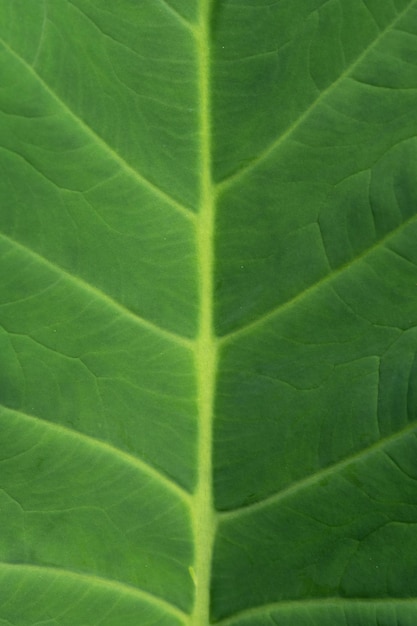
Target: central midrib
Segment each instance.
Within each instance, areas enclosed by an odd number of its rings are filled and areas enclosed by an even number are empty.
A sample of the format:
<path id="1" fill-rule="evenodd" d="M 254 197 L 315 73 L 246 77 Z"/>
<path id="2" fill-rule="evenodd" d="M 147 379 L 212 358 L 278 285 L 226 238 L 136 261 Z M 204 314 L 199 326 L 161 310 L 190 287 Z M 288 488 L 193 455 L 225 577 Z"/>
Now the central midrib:
<path id="1" fill-rule="evenodd" d="M 210 0 L 201 0 L 200 20 L 196 38 L 198 53 L 199 95 L 200 173 L 200 203 L 197 224 L 197 247 L 199 282 L 199 298 L 200 306 L 198 335 L 196 341 L 196 356 L 198 415 L 198 481 L 192 504 L 195 553 L 194 557 L 193 578 L 195 586 L 195 595 L 194 606 L 190 621 L 191 626 L 207 626 L 210 622 L 210 593 L 211 565 L 216 521 L 213 500 L 212 455 L 212 436 L 213 406 L 217 361 L 217 344 L 213 327 L 213 246 L 215 199 L 211 170 L 210 73 Z"/>

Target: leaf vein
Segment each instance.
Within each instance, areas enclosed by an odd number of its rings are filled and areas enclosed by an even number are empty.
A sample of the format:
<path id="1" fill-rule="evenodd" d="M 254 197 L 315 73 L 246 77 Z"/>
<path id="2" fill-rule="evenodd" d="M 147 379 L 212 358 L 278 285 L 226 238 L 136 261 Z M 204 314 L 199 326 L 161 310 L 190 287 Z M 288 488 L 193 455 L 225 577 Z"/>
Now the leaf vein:
<path id="1" fill-rule="evenodd" d="M 108 454 L 116 458 L 125 465 L 133 467 L 143 473 L 163 486 L 183 501 L 188 507 L 190 502 L 190 494 L 181 486 L 171 478 L 138 457 L 127 452 L 106 441 L 102 441 L 87 434 L 69 428 L 63 425 L 51 422 L 41 417 L 16 409 L 0 404 L 0 409 L 4 410 L 12 414 L 21 421 L 23 420 L 28 423 L 37 425 L 48 431 L 54 432 L 60 436 L 80 441 L 83 445 L 101 450 L 103 453 Z"/>
<path id="2" fill-rule="evenodd" d="M 143 328 L 172 342 L 190 349 L 192 348 L 193 342 L 183 336 L 165 329 L 144 318 L 133 312 L 129 309 L 95 286 L 89 283 L 77 275 L 71 273 L 55 263 L 30 248 L 26 245 L 12 238 L 4 233 L 0 233 L 0 239 L 2 238 L 14 247 L 19 251 L 33 258 L 37 263 L 45 266 L 54 273 L 72 283 L 85 292 L 105 302 L 109 308 L 114 309 L 122 316 L 130 319 Z"/>
<path id="3" fill-rule="evenodd" d="M 90 136 L 96 145 L 97 145 L 106 153 L 125 171 L 143 187 L 150 191 L 188 219 L 195 222 L 195 215 L 192 210 L 179 202 L 154 183 L 148 179 L 133 167 L 92 128 L 77 114 L 68 105 L 45 81 L 35 69 L 23 57 L 10 47 L 4 39 L 0 38 L 1 43 L 11 56 L 18 60 L 25 69 L 32 74 L 50 96 L 85 133 Z"/>
<path id="4" fill-rule="evenodd" d="M 235 620 L 260 616 L 264 613 L 277 610 L 282 610 L 286 611 L 299 608 L 314 608 L 335 607 L 339 606 L 343 609 L 353 606 L 367 605 L 372 604 L 376 606 L 385 604 L 390 605 L 394 604 L 403 605 L 415 604 L 417 609 L 417 598 L 413 597 L 398 598 L 394 597 L 378 598 L 380 597 L 370 598 L 325 597 L 318 599 L 308 599 L 302 600 L 298 599 L 278 601 L 255 607 L 246 608 L 216 622 L 216 626 L 232 626 Z"/>
<path id="5" fill-rule="evenodd" d="M 22 574 L 33 576 L 45 575 L 49 577 L 59 577 L 64 579 L 68 579 L 94 587 L 102 588 L 116 592 L 120 594 L 135 597 L 139 600 L 144 601 L 156 607 L 162 611 L 170 614 L 183 621 L 188 620 L 188 615 L 178 607 L 166 600 L 154 594 L 127 583 L 98 576 L 94 574 L 77 572 L 62 568 L 43 565 L 34 565 L 26 563 L 8 563 L 0 560 L 0 570 L 17 571 L 21 570 Z"/>
<path id="6" fill-rule="evenodd" d="M 382 39 L 389 31 L 393 29 L 407 11 L 411 9 L 417 0 L 411 0 L 407 5 L 385 29 L 381 31 L 378 35 L 346 69 L 340 74 L 338 78 L 325 89 L 320 94 L 304 112 L 280 135 L 255 157 L 240 168 L 228 176 L 217 183 L 217 187 L 218 193 L 221 193 L 238 182 L 242 178 L 264 161 L 282 145 L 301 125 L 320 104 L 325 98 L 335 90 L 344 79 L 348 78 L 353 71 L 357 68 L 366 56 Z"/>
<path id="7" fill-rule="evenodd" d="M 302 490 L 319 483 L 322 479 L 332 475 L 380 450 L 384 450 L 384 447 L 400 439 L 408 434 L 413 433 L 417 428 L 417 422 L 412 422 L 402 429 L 394 433 L 375 442 L 369 446 L 358 451 L 334 463 L 298 480 L 292 484 L 258 501 L 251 504 L 241 506 L 232 510 L 217 511 L 220 518 L 224 520 L 231 520 L 240 518 L 272 505 L 276 504 L 286 498 L 292 496 Z"/>
<path id="8" fill-rule="evenodd" d="M 238 329 L 219 337 L 219 340 L 222 344 L 227 343 L 249 333 L 275 317 L 288 308 L 296 304 L 313 293 L 318 289 L 334 280 L 339 276 L 380 248 L 384 247 L 387 242 L 399 233 L 405 228 L 417 220 L 417 215 L 413 215 L 374 244 L 346 263 L 340 266 L 288 300 L 280 304 L 274 308 Z"/>

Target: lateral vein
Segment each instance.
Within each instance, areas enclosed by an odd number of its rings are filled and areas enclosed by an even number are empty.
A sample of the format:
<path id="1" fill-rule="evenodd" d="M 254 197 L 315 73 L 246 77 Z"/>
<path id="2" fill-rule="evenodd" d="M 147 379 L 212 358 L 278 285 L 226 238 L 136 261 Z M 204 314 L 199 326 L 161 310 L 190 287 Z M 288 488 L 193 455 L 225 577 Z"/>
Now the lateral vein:
<path id="1" fill-rule="evenodd" d="M 413 422 L 395 433 L 383 438 L 345 458 L 321 469 L 305 477 L 257 502 L 231 510 L 219 511 L 219 517 L 223 520 L 231 520 L 240 518 L 273 505 L 311 486 L 319 483 L 322 479 L 330 476 L 382 449 L 386 446 L 397 441 L 408 434 L 417 430 L 417 423 Z"/>
<path id="2" fill-rule="evenodd" d="M 395 598 L 396 597 L 376 598 L 363 598 L 321 597 L 323 598 L 299 600 L 300 599 L 278 601 L 255 607 L 244 609 L 216 622 L 216 626 L 233 626 L 235 620 L 255 618 L 273 611 L 288 611 L 299 608 L 317 608 L 335 606 L 344 609 L 351 606 L 370 605 L 390 605 L 394 604 L 401 605 L 417 604 L 417 598 L 413 597 Z"/>
<path id="3" fill-rule="evenodd" d="M 313 102 L 282 134 L 251 161 L 219 182 L 217 186 L 218 193 L 221 193 L 232 186 L 263 162 L 285 142 L 301 125 L 326 97 L 336 89 L 340 83 L 352 73 L 360 64 L 367 55 L 400 20 L 405 14 L 416 2 L 416 0 L 411 0 L 407 5 L 397 16 L 364 50 L 356 59 L 356 60 L 343 71 L 338 78 L 325 89 L 320 94 Z"/>
<path id="4" fill-rule="evenodd" d="M 139 600 L 146 602 L 158 608 L 164 613 L 168 613 L 185 623 L 189 616 L 179 608 L 166 600 L 151 593 L 129 584 L 111 579 L 100 577 L 93 574 L 76 572 L 67 569 L 42 565 L 34 565 L 27 563 L 14 563 L 0 562 L 0 571 L 5 570 L 11 572 L 17 572 L 21 571 L 24 574 L 32 576 L 40 576 L 45 575 L 52 578 L 55 577 L 72 580 L 88 585 L 112 591 L 128 596 L 135 597 Z"/>
<path id="5" fill-rule="evenodd" d="M 141 317 L 99 289 L 78 276 L 69 272 L 32 249 L 25 245 L 13 239 L 4 233 L 0 233 L 0 238 L 6 241 L 12 246 L 46 267 L 59 276 L 74 284 L 79 289 L 105 302 L 109 308 L 116 310 L 119 314 L 131 320 L 145 329 L 185 348 L 192 349 L 193 343 L 192 341 L 182 336 L 165 329 Z"/>
<path id="6" fill-rule="evenodd" d="M 82 119 L 67 104 L 44 80 L 33 67 L 25 59 L 9 46 L 5 40 L 0 37 L 0 40 L 5 49 L 38 81 L 49 95 L 84 132 L 91 137 L 93 141 L 115 161 L 125 171 L 142 186 L 146 188 L 188 219 L 189 220 L 195 221 L 195 215 L 193 211 L 180 203 L 158 186 L 147 178 L 134 168 Z"/>
<path id="7" fill-rule="evenodd" d="M 313 293 L 320 288 L 328 284 L 347 271 L 352 267 L 386 244 L 391 239 L 412 223 L 416 221 L 417 215 L 413 215 L 383 237 L 374 244 L 346 263 L 333 270 L 314 283 L 291 298 L 275 307 L 266 313 L 241 327 L 226 334 L 219 338 L 220 343 L 228 343 L 250 333 L 264 324 L 278 316 L 282 312 L 296 304 Z"/>
<path id="8" fill-rule="evenodd" d="M 179 498 L 188 506 L 190 505 L 190 493 L 169 477 L 138 457 L 132 455 L 108 442 L 100 440 L 89 435 L 69 428 L 63 425 L 49 421 L 41 417 L 28 413 L 24 411 L 8 407 L 4 404 L 0 404 L 0 411 L 3 410 L 14 416 L 19 420 L 24 421 L 28 424 L 35 424 L 45 430 L 55 433 L 60 436 L 78 441 L 84 446 L 94 448 L 117 459 L 120 462 L 128 466 L 133 467 L 157 482 L 172 493 Z"/>

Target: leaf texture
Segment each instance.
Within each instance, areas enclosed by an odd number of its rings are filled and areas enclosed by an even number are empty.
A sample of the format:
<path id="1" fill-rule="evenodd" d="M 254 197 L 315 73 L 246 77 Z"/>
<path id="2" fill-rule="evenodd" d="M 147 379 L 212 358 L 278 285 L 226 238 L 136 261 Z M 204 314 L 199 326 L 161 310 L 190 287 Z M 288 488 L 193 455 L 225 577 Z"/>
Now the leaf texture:
<path id="1" fill-rule="evenodd" d="M 0 325 L 0 626 L 414 626 L 417 621 L 417 0 L 117 0 L 0 0 Z"/>

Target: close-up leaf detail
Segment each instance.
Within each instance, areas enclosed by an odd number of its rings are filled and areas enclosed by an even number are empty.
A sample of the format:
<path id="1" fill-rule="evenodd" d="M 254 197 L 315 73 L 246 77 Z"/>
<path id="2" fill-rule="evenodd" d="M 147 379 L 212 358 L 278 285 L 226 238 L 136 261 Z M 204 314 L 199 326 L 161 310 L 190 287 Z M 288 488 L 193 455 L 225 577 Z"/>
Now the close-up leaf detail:
<path id="1" fill-rule="evenodd" d="M 416 626 L 417 614 L 417 0 L 0 0 L 0 626 Z"/>

